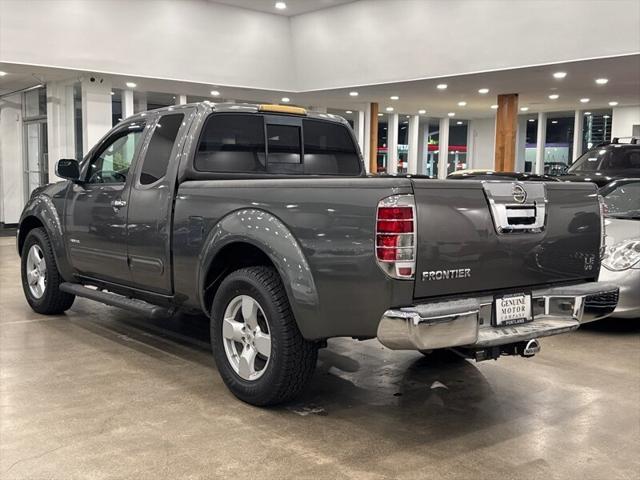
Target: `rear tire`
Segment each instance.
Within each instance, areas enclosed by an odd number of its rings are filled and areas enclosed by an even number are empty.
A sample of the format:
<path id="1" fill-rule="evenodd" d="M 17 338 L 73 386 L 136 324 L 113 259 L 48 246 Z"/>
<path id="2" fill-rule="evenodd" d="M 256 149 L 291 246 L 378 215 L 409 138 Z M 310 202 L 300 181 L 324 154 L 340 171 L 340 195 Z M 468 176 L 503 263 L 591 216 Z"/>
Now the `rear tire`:
<path id="1" fill-rule="evenodd" d="M 317 345 L 304 339 L 297 326 L 281 279 L 273 268 L 262 266 L 254 266 L 232 272 L 221 283 L 213 302 L 210 321 L 212 349 L 220 375 L 226 385 L 236 397 L 252 405 L 261 406 L 273 405 L 287 401 L 299 394 L 313 374 L 317 359 Z"/>
<path id="2" fill-rule="evenodd" d="M 35 228 L 28 233 L 21 254 L 21 274 L 23 290 L 27 301 L 34 311 L 41 314 L 51 315 L 60 314 L 69 309 L 75 300 L 75 296 L 61 291 L 59 287 L 63 280 L 59 273 L 50 240 L 44 228 Z"/>

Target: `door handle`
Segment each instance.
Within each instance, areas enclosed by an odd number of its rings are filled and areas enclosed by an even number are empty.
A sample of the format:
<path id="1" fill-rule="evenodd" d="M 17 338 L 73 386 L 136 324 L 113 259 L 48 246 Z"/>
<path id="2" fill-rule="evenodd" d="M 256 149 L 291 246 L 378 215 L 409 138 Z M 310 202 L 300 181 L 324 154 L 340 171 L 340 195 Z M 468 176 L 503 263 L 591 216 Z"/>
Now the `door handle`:
<path id="1" fill-rule="evenodd" d="M 113 210 L 117 210 L 127 205 L 127 203 L 125 200 L 119 199 L 113 199 L 115 200 L 111 201 L 111 206 L 115 209 Z"/>

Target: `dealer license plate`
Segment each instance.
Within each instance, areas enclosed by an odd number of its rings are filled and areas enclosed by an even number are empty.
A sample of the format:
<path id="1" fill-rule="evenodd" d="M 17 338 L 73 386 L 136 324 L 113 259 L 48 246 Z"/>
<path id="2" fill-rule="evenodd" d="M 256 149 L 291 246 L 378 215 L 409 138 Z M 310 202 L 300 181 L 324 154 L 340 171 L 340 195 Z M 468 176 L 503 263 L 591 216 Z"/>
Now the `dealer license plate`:
<path id="1" fill-rule="evenodd" d="M 514 294 L 501 296 L 495 298 L 494 307 L 494 326 L 505 326 L 525 323 L 533 320 L 532 316 L 531 299 L 531 295 L 523 293 L 521 294 Z"/>

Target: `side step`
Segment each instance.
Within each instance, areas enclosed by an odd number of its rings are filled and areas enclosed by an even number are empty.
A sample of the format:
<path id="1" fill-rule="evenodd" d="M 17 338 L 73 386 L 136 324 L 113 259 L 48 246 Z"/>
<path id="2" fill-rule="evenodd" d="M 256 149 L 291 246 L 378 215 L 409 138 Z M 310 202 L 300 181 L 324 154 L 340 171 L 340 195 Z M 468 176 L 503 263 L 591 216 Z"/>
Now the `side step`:
<path id="1" fill-rule="evenodd" d="M 89 288 L 80 284 L 65 282 L 59 286 L 61 291 L 75 295 L 79 297 L 87 298 L 107 305 L 114 306 L 150 317 L 152 319 L 156 319 L 165 318 L 171 315 L 171 310 L 136 299 L 131 299 L 114 293 L 101 291 Z"/>

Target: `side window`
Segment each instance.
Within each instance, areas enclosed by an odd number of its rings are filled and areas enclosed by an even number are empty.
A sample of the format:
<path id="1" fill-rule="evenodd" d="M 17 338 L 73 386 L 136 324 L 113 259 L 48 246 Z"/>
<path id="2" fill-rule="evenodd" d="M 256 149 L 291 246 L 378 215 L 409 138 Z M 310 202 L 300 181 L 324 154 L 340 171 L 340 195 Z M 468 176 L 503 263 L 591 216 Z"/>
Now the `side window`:
<path id="1" fill-rule="evenodd" d="M 334 175 L 358 175 L 361 171 L 360 159 L 351 135 L 345 126 L 329 122 L 310 120 L 303 120 L 304 134 L 304 173 L 309 174 Z"/>
<path id="2" fill-rule="evenodd" d="M 140 176 L 140 184 L 145 185 L 153 184 L 165 176 L 176 139 L 184 118 L 184 114 L 169 114 L 161 117 L 155 128 L 144 159 Z"/>
<path id="3" fill-rule="evenodd" d="M 299 164 L 301 161 L 301 150 L 300 127 L 296 126 L 275 124 L 267 124 L 268 150 L 268 160 L 269 164 L 276 163 Z"/>
<path id="4" fill-rule="evenodd" d="M 211 114 L 206 121 L 195 158 L 194 165 L 196 170 L 210 172 L 228 172 L 243 173 L 266 172 L 264 121 L 262 116 L 253 114 Z"/>
<path id="5" fill-rule="evenodd" d="M 142 137 L 142 130 L 138 127 L 134 130 L 124 131 L 120 132 L 110 139 L 107 144 L 103 146 L 91 160 L 87 170 L 86 183 L 94 184 L 113 183 L 125 183 L 139 142 Z"/>

